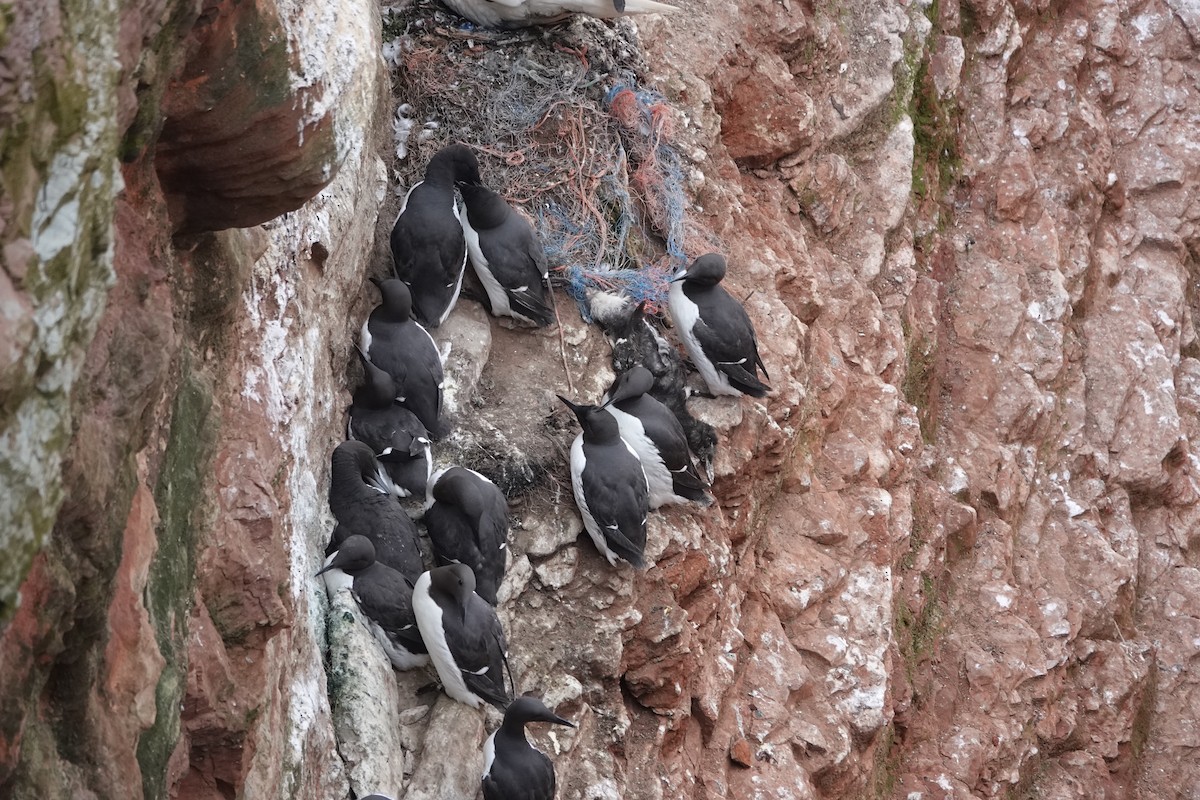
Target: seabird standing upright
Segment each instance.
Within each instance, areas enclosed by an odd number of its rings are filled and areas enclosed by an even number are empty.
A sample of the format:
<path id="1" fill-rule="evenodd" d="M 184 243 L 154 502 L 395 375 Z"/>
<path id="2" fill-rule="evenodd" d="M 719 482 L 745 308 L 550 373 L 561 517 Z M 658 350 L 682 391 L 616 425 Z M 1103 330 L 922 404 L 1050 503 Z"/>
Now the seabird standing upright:
<path id="1" fill-rule="evenodd" d="M 665 504 L 691 501 L 706 504 L 711 503 L 706 484 L 698 475 L 688 451 L 688 442 L 682 426 L 670 409 L 649 394 L 654 381 L 653 375 L 644 367 L 637 365 L 620 375 L 609 390 L 606 408 L 618 421 L 621 438 L 633 448 L 640 460 L 648 482 L 650 508 L 657 508 Z"/>
<path id="2" fill-rule="evenodd" d="M 742 305 L 718 285 L 726 273 L 726 259 L 718 254 L 712 253 L 700 257 L 672 278 L 669 296 L 669 305 L 672 317 L 690 357 L 714 395 L 738 396 L 742 393 L 761 398 L 771 389 L 757 378 L 757 370 L 761 369 L 764 376 L 769 377 L 758 352 L 755 331 Z"/>
<path id="3" fill-rule="evenodd" d="M 625 15 L 649 13 L 669 13 L 679 10 L 674 6 L 652 0 L 444 0 L 448 6 L 464 17 L 484 27 L 510 29 L 557 22 L 577 13 L 605 19 L 613 19 Z"/>
<path id="4" fill-rule="evenodd" d="M 513 699 L 501 674 L 507 670 L 507 642 L 495 609 L 474 592 L 475 577 L 471 569 L 463 564 L 452 564 L 424 572 L 413 589 L 413 603 L 419 628 L 447 695 L 477 709 L 485 702 L 504 710 Z"/>
<path id="5" fill-rule="evenodd" d="M 475 471 L 457 465 L 440 470 L 430 478 L 424 520 L 438 564 L 461 563 L 471 567 L 477 582 L 475 592 L 494 607 L 498 603 L 497 593 L 505 572 L 509 521 L 507 499 L 496 485 Z"/>
<path id="6" fill-rule="evenodd" d="M 441 438 L 450 428 L 443 416 L 443 397 L 444 375 L 442 357 L 432 337 L 423 326 L 412 318 L 412 296 L 404 281 L 389 279 L 377 283 L 383 299 L 363 324 L 360 336 L 362 350 L 373 364 L 384 370 L 394 379 L 398 402 L 411 410 L 434 438 Z"/>
<path id="7" fill-rule="evenodd" d="M 502 724 L 484 743 L 484 768 L 482 783 L 484 800 L 554 800 L 556 785 L 554 767 L 547 755 L 530 745 L 525 735 L 525 725 L 531 722 L 542 722 L 575 727 L 573 723 L 553 713 L 536 696 L 517 697 L 506 710 Z"/>
<path id="8" fill-rule="evenodd" d="M 455 183 L 459 181 L 479 183 L 479 167 L 474 155 L 466 145 L 454 144 L 442 149 L 432 157 L 427 166 L 424 179 L 415 184 L 406 195 L 390 235 L 390 243 L 397 276 L 411 288 L 417 317 L 424 324 L 434 328 L 444 322 L 458 298 L 466 261 L 466 246 L 459 219 L 460 214 L 454 195 Z"/>
<path id="9" fill-rule="evenodd" d="M 430 441 L 428 432 L 414 413 L 396 400 L 398 393 L 393 379 L 388 373 L 371 363 L 362 350 L 356 348 L 364 370 L 364 382 L 354 393 L 349 412 L 348 436 L 370 446 L 396 486 L 398 495 L 404 497 L 412 495 L 424 498 L 431 471 Z"/>
<path id="10" fill-rule="evenodd" d="M 338 523 L 326 551 L 327 556 L 336 552 L 348 537 L 358 534 L 367 537 L 374 546 L 376 560 L 413 580 L 424 570 L 416 528 L 392 491 L 390 478 L 367 444 L 357 441 L 347 441 L 338 445 L 332 456 L 332 474 L 329 495 L 329 506 Z"/>
<path id="11" fill-rule="evenodd" d="M 426 647 L 421 638 L 413 609 L 412 586 L 400 572 L 376 561 L 374 546 L 367 537 L 355 534 L 346 538 L 332 558 L 317 574 L 318 576 L 339 570 L 350 579 L 352 595 L 366 619 L 373 634 L 396 669 L 407 670 L 427 665 L 429 661 Z"/>
<path id="12" fill-rule="evenodd" d="M 547 260 L 542 246 L 528 222 L 511 208 L 501 196 L 479 183 L 458 183 L 464 202 L 466 213 L 461 220 L 471 263 L 487 294 L 491 313 L 495 316 L 505 315 L 539 327 L 547 326 L 553 319 L 553 313 L 546 305 L 544 282 L 548 281 Z"/>
<path id="13" fill-rule="evenodd" d="M 646 524 L 649 507 L 648 485 L 645 472 L 635 451 L 620 435 L 616 418 L 602 407 L 575 404 L 559 395 L 560 400 L 574 412 L 584 430 L 573 441 L 570 459 L 573 493 L 587 531 L 599 550 L 614 567 L 619 557 L 639 569 L 644 567 L 643 555 L 646 542 Z"/>

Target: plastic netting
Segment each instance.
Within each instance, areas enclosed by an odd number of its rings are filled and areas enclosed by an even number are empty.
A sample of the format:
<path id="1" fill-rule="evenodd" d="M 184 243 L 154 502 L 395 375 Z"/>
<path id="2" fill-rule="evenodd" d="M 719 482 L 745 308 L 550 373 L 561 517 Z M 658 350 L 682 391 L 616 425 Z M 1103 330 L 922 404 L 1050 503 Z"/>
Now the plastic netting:
<path id="1" fill-rule="evenodd" d="M 658 314 L 665 305 L 669 275 L 685 262 L 686 199 L 679 154 L 672 144 L 674 114 L 663 98 L 640 87 L 627 73 L 613 86 L 615 54 L 598 52 L 607 40 L 569 46 L 542 38 L 519 47 L 479 46 L 460 31 L 412 31 L 396 47 L 401 92 L 411 123 L 397 126 L 397 130 L 418 131 L 417 158 L 403 158 L 397 170 L 401 183 L 412 183 L 431 154 L 448 141 L 462 141 L 477 150 L 485 180 L 534 221 L 552 266 L 552 276 L 568 290 L 589 320 L 588 294 L 594 290 L 623 293 Z M 607 68 L 593 68 L 590 59 L 608 58 Z"/>

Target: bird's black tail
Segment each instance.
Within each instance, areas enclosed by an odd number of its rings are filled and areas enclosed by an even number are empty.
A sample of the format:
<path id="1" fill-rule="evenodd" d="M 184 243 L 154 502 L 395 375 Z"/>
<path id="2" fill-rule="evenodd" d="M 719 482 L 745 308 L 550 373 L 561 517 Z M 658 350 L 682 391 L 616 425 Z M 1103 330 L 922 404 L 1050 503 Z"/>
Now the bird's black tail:
<path id="1" fill-rule="evenodd" d="M 747 370 L 740 364 L 722 364 L 716 365 L 727 377 L 731 385 L 743 393 L 756 398 L 764 397 L 771 389 L 769 385 L 762 383 L 755 374 Z"/>

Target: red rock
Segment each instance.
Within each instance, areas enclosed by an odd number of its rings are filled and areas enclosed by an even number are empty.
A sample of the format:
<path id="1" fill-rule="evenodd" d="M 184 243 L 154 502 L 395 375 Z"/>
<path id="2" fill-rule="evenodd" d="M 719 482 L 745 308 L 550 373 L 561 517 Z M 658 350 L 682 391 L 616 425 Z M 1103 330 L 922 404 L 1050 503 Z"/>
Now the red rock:
<path id="1" fill-rule="evenodd" d="M 332 115 L 317 111 L 325 91 L 323 82 L 293 89 L 293 73 L 298 70 L 274 1 L 208 0 L 187 42 L 188 62 L 173 79 L 163 101 L 166 120 L 156 146 L 155 161 L 177 232 L 190 233 L 256 225 L 303 205 L 329 182 L 337 168 Z"/>
<path id="2" fill-rule="evenodd" d="M 140 786 L 140 771 L 136 756 L 139 736 L 156 721 L 156 689 L 165 661 L 158 648 L 155 632 L 142 599 L 147 586 L 150 564 L 157 549 L 156 529 L 158 516 L 152 493 L 145 484 L 139 484 L 135 492 L 125 529 L 121 560 L 115 580 L 116 587 L 108 615 L 110 636 L 105 649 L 104 673 L 98 691 L 91 700 L 91 714 L 100 726 L 98 762 L 109 764 L 110 774 Z M 111 787 L 114 792 L 121 792 L 121 785 Z"/>
<path id="3" fill-rule="evenodd" d="M 717 106 L 722 118 L 722 140 L 732 159 L 752 166 L 765 165 L 800 149 L 810 141 L 813 135 L 814 107 L 813 100 L 801 91 L 791 77 L 789 69 L 779 56 L 769 53 L 760 53 L 751 64 L 729 67 L 729 74 L 722 78 L 728 88 L 718 100 Z"/>
<path id="4" fill-rule="evenodd" d="M 750 745 L 744 738 L 739 738 L 731 742 L 729 753 L 730 758 L 733 763 L 739 766 L 747 768 L 752 766 L 752 753 Z"/>

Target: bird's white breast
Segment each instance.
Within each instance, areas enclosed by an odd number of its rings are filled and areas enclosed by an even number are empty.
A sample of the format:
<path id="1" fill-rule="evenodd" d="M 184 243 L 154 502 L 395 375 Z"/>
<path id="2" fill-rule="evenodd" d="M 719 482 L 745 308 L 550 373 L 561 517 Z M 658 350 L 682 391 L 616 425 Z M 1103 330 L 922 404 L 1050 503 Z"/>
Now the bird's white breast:
<path id="1" fill-rule="evenodd" d="M 671 284 L 669 296 L 669 306 L 673 320 L 691 359 L 713 394 L 722 395 L 741 395 L 738 391 L 732 388 L 726 376 L 717 369 L 712 361 L 705 353 L 693 331 L 696 324 L 700 319 L 700 313 L 698 305 L 685 295 L 682 281 Z"/>
<path id="2" fill-rule="evenodd" d="M 583 448 L 583 433 L 578 434 L 572 445 L 571 458 L 572 489 L 587 532 L 599 551 L 604 554 L 610 564 L 615 566 L 619 557 L 616 553 L 611 550 L 601 529 L 588 507 L 584 490 L 582 477 L 586 461 Z"/>
<path id="3" fill-rule="evenodd" d="M 468 251 L 472 265 L 487 293 L 492 307 L 493 314 L 511 316 L 512 312 L 507 293 L 493 274 L 483 253 L 480 245 L 478 232 L 473 229 L 469 222 L 468 216 L 464 214 L 461 220 Z"/>
<path id="4" fill-rule="evenodd" d="M 674 494 L 671 474 L 653 442 L 645 432 L 644 427 L 640 419 L 610 405 L 607 410 L 614 416 L 618 423 L 621 438 L 640 461 L 648 486 L 651 507 L 655 508 L 673 500 Z"/>
<path id="5" fill-rule="evenodd" d="M 482 779 L 486 779 L 490 776 L 490 771 L 495 759 L 495 743 L 496 731 L 491 734 L 485 742 L 483 747 L 484 761 L 484 767 Z"/>
<path id="6" fill-rule="evenodd" d="M 477 709 L 482 704 L 482 700 L 467 688 L 447 642 L 442 622 L 442 610 L 429 594 L 431 581 L 429 572 L 424 572 L 418 580 L 413 591 L 413 606 L 420 633 L 440 678 L 447 695 Z"/>

